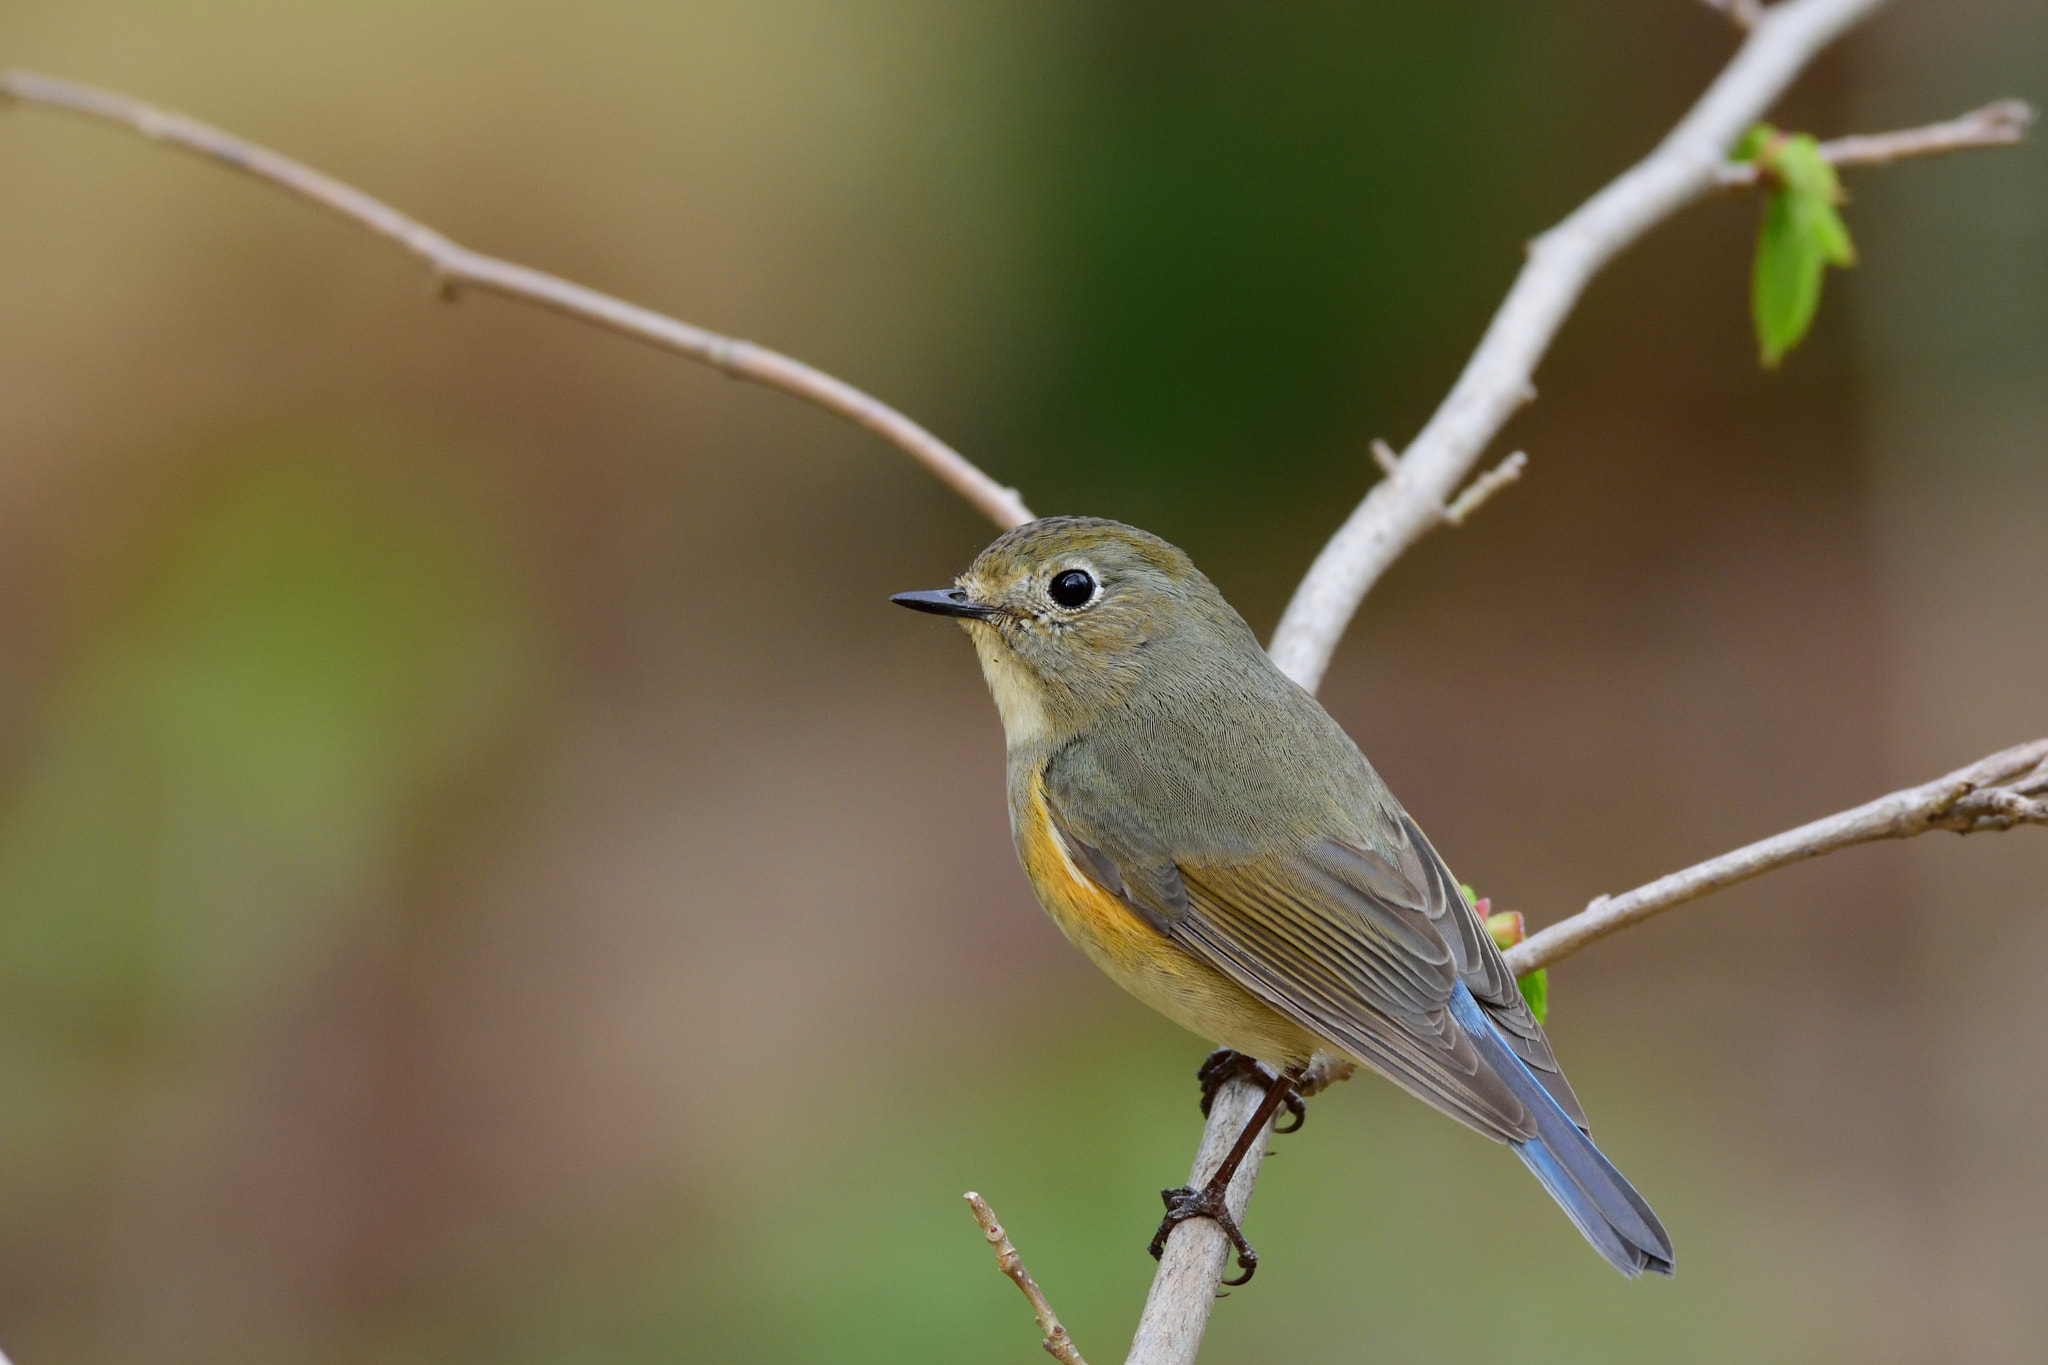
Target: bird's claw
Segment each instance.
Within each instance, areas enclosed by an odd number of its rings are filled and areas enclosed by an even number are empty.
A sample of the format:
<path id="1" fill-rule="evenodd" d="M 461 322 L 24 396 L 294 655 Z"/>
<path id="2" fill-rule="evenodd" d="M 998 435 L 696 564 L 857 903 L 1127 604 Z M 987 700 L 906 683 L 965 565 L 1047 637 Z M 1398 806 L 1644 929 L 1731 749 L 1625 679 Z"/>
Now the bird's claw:
<path id="1" fill-rule="evenodd" d="M 1271 1068 L 1244 1054 L 1226 1048 L 1216 1050 L 1207 1057 L 1196 1074 L 1201 1086 L 1200 1111 L 1205 1118 L 1209 1115 L 1216 1096 L 1222 1086 L 1231 1080 L 1240 1078 L 1253 1080 L 1263 1088 L 1272 1086 L 1279 1078 Z M 1283 1102 L 1292 1121 L 1283 1125 L 1276 1123 L 1273 1131 L 1278 1135 L 1299 1131 L 1305 1121 L 1305 1104 L 1299 1093 L 1291 1089 Z"/>
<path id="2" fill-rule="evenodd" d="M 1154 1259 L 1160 1259 L 1173 1228 L 1192 1218 L 1205 1217 L 1216 1222 L 1235 1250 L 1241 1275 L 1220 1280 L 1222 1285 L 1234 1287 L 1248 1283 L 1256 1271 L 1259 1258 L 1225 1205 L 1224 1192 L 1211 1186 L 1200 1189 L 1185 1186 L 1160 1191 L 1167 1211 L 1148 1249 Z"/>

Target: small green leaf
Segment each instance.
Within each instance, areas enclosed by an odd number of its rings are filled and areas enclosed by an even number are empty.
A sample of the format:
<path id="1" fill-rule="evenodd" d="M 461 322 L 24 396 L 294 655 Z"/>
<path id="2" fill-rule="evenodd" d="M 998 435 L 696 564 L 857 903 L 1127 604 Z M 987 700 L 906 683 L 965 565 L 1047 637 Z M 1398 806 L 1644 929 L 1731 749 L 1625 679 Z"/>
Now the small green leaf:
<path id="1" fill-rule="evenodd" d="M 1771 124 L 1760 122 L 1753 125 L 1744 133 L 1730 153 L 1730 159 L 1737 162 L 1754 162 L 1773 138 L 1778 136 L 1776 128 Z"/>
<path id="2" fill-rule="evenodd" d="M 1780 136 L 1760 124 L 1746 135 L 1737 150 L 1756 160 L 1768 189 L 1752 279 L 1752 313 L 1763 365 L 1772 369 L 1806 334 L 1817 311 L 1826 265 L 1846 266 L 1854 263 L 1854 248 L 1836 206 L 1841 194 L 1834 167 L 1821 156 L 1817 140 L 1806 134 Z"/>
<path id="3" fill-rule="evenodd" d="M 1768 152 L 1767 161 L 1770 170 L 1784 187 L 1794 192 L 1831 205 L 1839 201 L 1841 191 L 1835 169 L 1821 154 L 1817 140 L 1807 133 L 1781 137 Z"/>
<path id="4" fill-rule="evenodd" d="M 1518 988 L 1539 1026 L 1547 1021 L 1547 969 L 1540 968 L 1517 979 Z"/>
<path id="5" fill-rule="evenodd" d="M 1769 192 L 1754 265 L 1752 283 L 1752 313 L 1763 365 L 1772 369 L 1806 333 L 1817 310 L 1824 258 L 1810 232 L 1800 223 L 1796 197 L 1780 188 Z"/>

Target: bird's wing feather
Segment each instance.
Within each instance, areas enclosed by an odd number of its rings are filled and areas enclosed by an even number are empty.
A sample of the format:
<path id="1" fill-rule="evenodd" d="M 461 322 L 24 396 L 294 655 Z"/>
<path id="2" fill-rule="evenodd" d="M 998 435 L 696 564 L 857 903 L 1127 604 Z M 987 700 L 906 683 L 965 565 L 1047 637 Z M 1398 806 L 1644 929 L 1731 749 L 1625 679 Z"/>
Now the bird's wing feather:
<path id="1" fill-rule="evenodd" d="M 1534 1118 L 1501 1077 L 1488 1067 L 1447 1010 L 1453 984 L 1462 978 L 1513 1049 L 1582 1127 L 1583 1115 L 1493 943 L 1432 848 L 1398 806 L 1379 815 L 1376 840 L 1353 830 L 1311 838 L 1256 840 L 1239 831 L 1225 850 L 1203 850 L 1131 818 L 1132 809 L 1159 810 L 1160 803 L 1134 804 L 1125 788 L 1132 774 L 1106 772 L 1095 755 L 1083 763 L 1048 763 L 1044 796 L 1057 829 L 1084 872 L 1178 943 L 1290 1017 L 1458 1120 L 1501 1140 L 1525 1139 L 1534 1131 Z"/>
<path id="2" fill-rule="evenodd" d="M 1504 1041 L 1582 1131 L 1590 1131 L 1584 1111 L 1563 1074 L 1545 1035 L 1489 932 L 1466 901 L 1449 869 L 1410 817 L 1400 811 L 1397 819 L 1408 848 L 1416 850 L 1428 889 L 1426 897 L 1438 922 L 1448 920 L 1456 927 L 1462 980 Z"/>

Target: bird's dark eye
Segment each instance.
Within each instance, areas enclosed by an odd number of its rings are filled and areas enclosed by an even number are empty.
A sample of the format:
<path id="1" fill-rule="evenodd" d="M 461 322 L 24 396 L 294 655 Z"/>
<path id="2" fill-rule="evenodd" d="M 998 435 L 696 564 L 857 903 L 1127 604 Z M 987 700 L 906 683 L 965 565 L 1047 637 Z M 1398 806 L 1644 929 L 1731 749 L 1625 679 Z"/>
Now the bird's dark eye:
<path id="1" fill-rule="evenodd" d="M 1070 569 L 1055 576 L 1048 586 L 1048 592 L 1053 601 L 1066 608 L 1077 608 L 1084 605 L 1096 594 L 1096 582 L 1089 573 L 1076 569 Z"/>

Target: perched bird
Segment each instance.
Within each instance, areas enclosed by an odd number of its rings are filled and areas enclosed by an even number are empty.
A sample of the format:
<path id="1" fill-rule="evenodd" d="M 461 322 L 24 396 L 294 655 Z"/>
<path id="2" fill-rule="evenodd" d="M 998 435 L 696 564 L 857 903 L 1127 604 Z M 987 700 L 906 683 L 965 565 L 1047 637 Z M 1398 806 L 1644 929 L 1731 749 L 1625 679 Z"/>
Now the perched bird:
<path id="1" fill-rule="evenodd" d="M 1672 1245 L 1653 1211 L 1589 1140 L 1583 1112 L 1495 945 L 1446 865 L 1345 733 L 1312 696 L 1276 669 L 1244 621 L 1182 551 L 1148 533 L 1102 518 L 1051 517 L 1011 529 L 982 552 L 951 589 L 895 595 L 896 604 L 958 619 L 971 637 L 1006 731 L 1009 810 L 1017 853 L 1038 898 L 1069 939 L 1121 986 L 1177 1023 L 1222 1045 L 1203 1070 L 1205 1105 L 1222 1079 L 1259 1063 L 1270 1089 L 1224 1166 L 1204 1188 L 1171 1190 L 1153 1255 L 1176 1223 L 1190 1217 L 1216 1218 L 1238 1250 L 1241 1283 L 1258 1264 L 1222 1199 L 1242 1155 L 1284 1104 L 1295 1113 L 1319 1079 L 1362 1063 L 1466 1126 L 1512 1147 L 1595 1249 L 1624 1275 L 1672 1271 Z"/>

